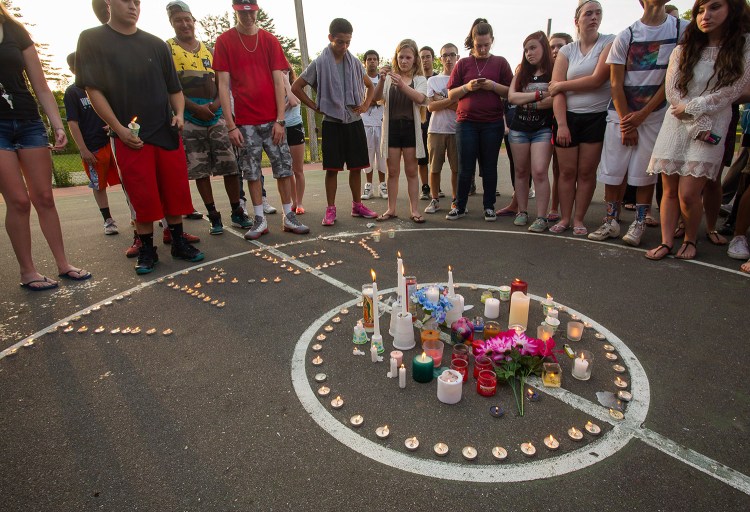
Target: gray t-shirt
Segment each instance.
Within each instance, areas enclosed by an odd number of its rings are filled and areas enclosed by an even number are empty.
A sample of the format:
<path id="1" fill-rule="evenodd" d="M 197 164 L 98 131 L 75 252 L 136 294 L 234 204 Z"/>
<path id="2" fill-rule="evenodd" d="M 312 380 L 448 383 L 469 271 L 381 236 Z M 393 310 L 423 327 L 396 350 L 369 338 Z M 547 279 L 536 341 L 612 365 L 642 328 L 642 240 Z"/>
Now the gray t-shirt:
<path id="1" fill-rule="evenodd" d="M 313 89 L 317 89 L 317 70 L 316 61 L 313 61 L 302 73 L 300 77 L 306 81 Z M 324 121 L 348 124 L 359 121 L 361 118 L 360 114 L 353 112 L 349 105 L 346 109 L 346 119 L 336 119 L 326 115 L 324 117 Z M 344 83 L 344 66 L 343 61 L 336 64 L 337 70 L 342 83 Z"/>
<path id="2" fill-rule="evenodd" d="M 592 75 L 597 65 L 599 58 L 605 47 L 614 41 L 615 35 L 600 34 L 597 41 L 587 54 L 583 55 L 580 49 L 580 42 L 576 41 L 561 48 L 560 52 L 568 59 L 567 81 Z M 598 89 L 582 92 L 566 92 L 567 110 L 574 113 L 590 113 L 605 112 L 611 98 L 611 88 L 610 81 L 606 80 Z"/>

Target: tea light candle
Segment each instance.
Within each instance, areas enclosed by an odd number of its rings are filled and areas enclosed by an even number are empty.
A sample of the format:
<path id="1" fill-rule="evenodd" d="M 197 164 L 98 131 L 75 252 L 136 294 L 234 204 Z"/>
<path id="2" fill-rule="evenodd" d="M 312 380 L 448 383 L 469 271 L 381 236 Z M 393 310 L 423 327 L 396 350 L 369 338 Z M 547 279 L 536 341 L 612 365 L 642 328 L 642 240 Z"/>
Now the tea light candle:
<path id="1" fill-rule="evenodd" d="M 632 393 L 622 390 L 617 392 L 617 398 L 623 401 L 624 401 L 628 402 L 632 400 Z"/>
<path id="2" fill-rule="evenodd" d="M 614 419 L 619 421 L 620 420 L 624 419 L 624 415 L 623 412 L 613 409 L 609 409 L 609 415 Z"/>
<path id="3" fill-rule="evenodd" d="M 521 446 L 521 450 L 525 456 L 529 457 L 533 457 L 536 453 L 536 449 L 534 445 L 530 442 L 526 443 L 522 443 Z"/>
<path id="4" fill-rule="evenodd" d="M 329 395 L 331 390 L 330 389 L 329 387 L 325 386 L 321 386 L 318 390 L 318 395 L 322 397 L 325 397 Z"/>
<path id="5" fill-rule="evenodd" d="M 323 341 L 327 338 L 326 335 L 321 333 L 315 338 L 319 341 Z"/>
<path id="6" fill-rule="evenodd" d="M 363 424 L 364 420 L 363 416 L 359 414 L 355 415 L 350 418 L 350 424 L 354 427 L 359 427 Z"/>
<path id="7" fill-rule="evenodd" d="M 394 239 L 395 237 L 395 231 L 394 229 L 390 229 L 388 232 L 388 235 L 389 239 Z"/>
<path id="8" fill-rule="evenodd" d="M 531 388 L 527 388 L 526 397 L 530 402 L 535 402 L 539 400 L 540 399 L 540 395 L 535 391 Z"/>
<path id="9" fill-rule="evenodd" d="M 403 390 L 406 386 L 406 371 L 404 365 L 402 364 L 399 369 L 399 376 L 398 374 L 399 382 L 399 387 Z"/>
<path id="10" fill-rule="evenodd" d="M 157 332 L 155 328 L 152 328 L 148 330 L 147 329 L 146 333 L 149 337 Z M 97 330 L 98 332 L 98 329 Z"/>
<path id="11" fill-rule="evenodd" d="M 334 329 L 335 328 L 331 325 L 327 325 L 324 327 L 324 331 L 329 333 L 333 331 Z"/>
<path id="12" fill-rule="evenodd" d="M 427 383 L 432 381 L 433 377 L 433 359 L 424 352 L 422 354 L 414 357 L 412 361 L 412 372 L 414 380 L 421 383 Z"/>
<path id="13" fill-rule="evenodd" d="M 319 366 L 323 364 L 323 358 L 318 355 L 311 361 L 314 366 Z"/>
<path id="14" fill-rule="evenodd" d="M 584 328 L 589 329 L 591 329 L 593 326 L 590 322 L 586 321 L 584 323 L 583 321 Z"/>
<path id="15" fill-rule="evenodd" d="M 403 363 L 403 352 L 399 350 L 394 350 L 390 352 L 390 357 L 394 359 L 396 359 L 396 363 L 397 367 L 401 367 Z"/>
<path id="16" fill-rule="evenodd" d="M 627 381 L 626 381 L 617 376 L 614 382 L 617 387 L 620 388 L 627 388 L 628 384 Z"/>
<path id="17" fill-rule="evenodd" d="M 528 316 L 530 299 L 523 292 L 518 291 L 511 293 L 511 298 L 510 311 L 508 323 L 509 326 L 516 325 L 520 325 L 526 328 L 528 323 Z"/>
<path id="18" fill-rule="evenodd" d="M 618 358 L 619 357 L 615 354 L 610 352 L 608 352 L 605 354 L 605 358 L 611 361 L 616 361 Z"/>
<path id="19" fill-rule="evenodd" d="M 419 446 L 419 442 L 417 438 L 415 437 L 411 437 L 406 439 L 404 444 L 405 444 L 406 449 L 410 451 L 415 451 L 417 450 Z"/>
<path id="20" fill-rule="evenodd" d="M 549 310 L 553 308 L 554 307 L 554 303 L 551 296 L 548 293 L 545 299 L 541 301 L 542 309 L 543 314 L 545 317 L 548 316 Z"/>
<path id="21" fill-rule="evenodd" d="M 104 332 L 105 329 L 104 326 L 100 326 L 96 328 L 94 332 L 98 334 Z"/>
<path id="22" fill-rule="evenodd" d="M 453 267 L 449 266 L 448 277 L 448 296 L 451 297 L 455 295 L 454 281 L 453 277 L 452 268 Z"/>
<path id="23" fill-rule="evenodd" d="M 498 287 L 499 293 L 499 299 L 504 302 L 508 302 L 510 299 L 511 292 L 511 288 L 512 287 L 505 285 Z"/>
<path id="24" fill-rule="evenodd" d="M 339 396 L 338 396 L 331 401 L 331 406 L 332 408 L 337 410 L 342 408 L 344 404 L 344 400 Z"/>
<path id="25" fill-rule="evenodd" d="M 626 369 L 624 366 L 617 364 L 616 364 L 612 366 L 613 371 L 614 371 L 617 373 L 625 373 Z"/>
<path id="26" fill-rule="evenodd" d="M 550 450 L 556 450 L 559 448 L 560 444 L 558 440 L 552 435 L 551 434 L 543 440 L 546 447 Z"/>
<path id="27" fill-rule="evenodd" d="M 497 319 L 500 315 L 500 303 L 499 299 L 493 298 L 487 298 L 485 301 L 485 312 L 484 317 L 491 319 Z"/>
<path id="28" fill-rule="evenodd" d="M 324 347 L 320 344 L 314 344 L 313 346 L 312 344 L 311 350 L 315 352 L 320 352 L 322 349 Z"/>
<path id="29" fill-rule="evenodd" d="M 478 454 L 477 449 L 472 446 L 467 446 L 462 449 L 462 453 L 463 457 L 467 460 L 474 460 L 477 458 Z"/>
<path id="30" fill-rule="evenodd" d="M 567 325 L 567 338 L 572 341 L 580 341 L 583 334 L 584 325 L 582 323 L 575 321 L 570 321 Z"/>
<path id="31" fill-rule="evenodd" d="M 491 416 L 498 418 L 500 418 L 504 416 L 504 409 L 502 405 L 494 405 L 489 408 L 489 412 Z"/>
<path id="32" fill-rule="evenodd" d="M 499 461 L 502 461 L 506 459 L 508 455 L 508 453 L 506 449 L 500 446 L 495 446 L 492 450 L 492 454 L 495 459 Z"/>
<path id="33" fill-rule="evenodd" d="M 447 455 L 449 451 L 449 448 L 447 444 L 440 442 L 436 444 L 435 444 L 433 448 L 434 453 L 438 456 L 442 457 Z"/>
<path id="34" fill-rule="evenodd" d="M 605 340 L 606 338 L 607 337 L 603 334 L 598 332 L 596 333 L 595 334 L 595 338 L 599 340 Z"/>
<path id="35" fill-rule="evenodd" d="M 390 433 L 390 431 L 387 425 L 379 427 L 377 427 L 375 432 L 377 437 L 381 439 L 385 439 L 389 437 Z"/>
<path id="36" fill-rule="evenodd" d="M 615 349 L 615 347 L 609 344 L 604 344 L 603 347 L 605 351 L 614 351 Z"/>
<path id="37" fill-rule="evenodd" d="M 581 318 L 576 314 L 571 314 L 570 317 L 572 321 L 577 321 Z"/>
<path id="38" fill-rule="evenodd" d="M 374 364 L 378 362 L 378 355 L 377 346 L 373 344 L 370 349 L 371 360 Z"/>
<path id="39" fill-rule="evenodd" d="M 528 284 L 524 281 L 519 278 L 515 278 L 511 284 L 510 289 L 511 287 L 511 300 L 514 293 L 516 292 L 520 292 L 524 294 L 528 294 Z"/>
<path id="40" fill-rule="evenodd" d="M 575 427 L 571 427 L 568 431 L 568 435 L 572 440 L 577 441 L 581 441 L 583 438 L 583 433 Z"/>
<path id="41" fill-rule="evenodd" d="M 595 436 L 599 435 L 601 432 L 601 428 L 597 425 L 591 422 L 592 421 L 587 421 L 585 428 L 588 433 Z"/>

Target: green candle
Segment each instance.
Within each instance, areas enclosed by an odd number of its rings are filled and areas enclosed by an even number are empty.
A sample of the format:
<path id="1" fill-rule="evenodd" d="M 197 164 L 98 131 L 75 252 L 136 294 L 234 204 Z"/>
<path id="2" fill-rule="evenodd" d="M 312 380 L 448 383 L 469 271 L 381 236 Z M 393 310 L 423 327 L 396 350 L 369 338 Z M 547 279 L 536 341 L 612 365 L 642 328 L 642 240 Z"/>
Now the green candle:
<path id="1" fill-rule="evenodd" d="M 412 363 L 412 372 L 414 380 L 421 383 L 427 383 L 432 381 L 433 377 L 433 357 L 427 356 L 424 351 L 422 354 L 414 357 Z"/>

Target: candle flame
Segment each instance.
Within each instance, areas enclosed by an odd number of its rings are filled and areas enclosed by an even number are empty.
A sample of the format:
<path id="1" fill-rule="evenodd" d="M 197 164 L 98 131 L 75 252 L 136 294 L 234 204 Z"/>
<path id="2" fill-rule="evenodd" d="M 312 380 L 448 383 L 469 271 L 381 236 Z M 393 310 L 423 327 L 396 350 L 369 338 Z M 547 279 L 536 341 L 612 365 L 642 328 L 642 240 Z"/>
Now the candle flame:
<path id="1" fill-rule="evenodd" d="M 138 118 L 136 115 L 131 121 L 131 123 L 136 123 L 136 122 Z"/>
<path id="2" fill-rule="evenodd" d="M 452 266 L 449 265 L 449 271 L 452 271 Z"/>
<path id="3" fill-rule="evenodd" d="M 587 421 L 586 426 L 589 427 L 593 426 L 593 423 L 591 421 Z"/>
<path id="4" fill-rule="evenodd" d="M 582 352 L 580 355 L 580 358 L 582 361 L 585 360 L 584 355 Z"/>
<path id="5" fill-rule="evenodd" d="M 521 281 L 521 279 L 519 278 L 515 278 L 514 281 L 514 283 L 520 283 Z"/>
<path id="6" fill-rule="evenodd" d="M 571 429 L 573 434 L 576 435 L 580 432 L 574 427 L 572 427 L 572 429 Z"/>
<path id="7" fill-rule="evenodd" d="M 528 390 L 527 388 L 527 394 L 530 396 L 534 395 L 533 394 L 533 390 L 529 388 Z"/>
<path id="8" fill-rule="evenodd" d="M 422 362 L 426 361 L 426 352 L 423 351 L 421 358 L 422 356 Z"/>
<path id="9" fill-rule="evenodd" d="M 401 258 L 401 254 L 400 251 L 397 251 L 397 257 L 400 258 Z"/>
<path id="10" fill-rule="evenodd" d="M 556 440 L 551 433 L 547 439 L 549 443 L 553 444 L 557 441 Z"/>
<path id="11" fill-rule="evenodd" d="M 400 368 L 404 369 L 405 367 L 403 363 L 400 367 Z"/>
<path id="12" fill-rule="evenodd" d="M 552 296 L 549 294 L 547 294 L 547 298 L 548 300 L 552 300 Z"/>
<path id="13" fill-rule="evenodd" d="M 376 278 L 376 274 L 374 270 L 372 268 L 370 272 L 372 277 L 373 282 L 375 282 Z"/>
<path id="14" fill-rule="evenodd" d="M 336 401 L 340 401 L 341 399 L 340 395 L 339 397 L 338 395 L 336 398 Z"/>

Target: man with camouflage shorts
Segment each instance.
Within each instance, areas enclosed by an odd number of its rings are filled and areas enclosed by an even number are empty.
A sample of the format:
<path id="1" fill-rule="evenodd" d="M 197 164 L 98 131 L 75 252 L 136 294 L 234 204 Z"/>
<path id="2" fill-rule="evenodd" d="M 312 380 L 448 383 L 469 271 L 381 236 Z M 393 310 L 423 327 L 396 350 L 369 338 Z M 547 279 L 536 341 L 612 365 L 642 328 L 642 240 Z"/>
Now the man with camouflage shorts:
<path id="1" fill-rule="evenodd" d="M 268 155 L 281 197 L 284 215 L 282 221 L 282 230 L 300 234 L 309 233 L 309 228 L 301 223 L 292 210 L 292 159 L 285 137 L 285 91 L 282 72 L 290 67 L 277 38 L 257 25 L 258 0 L 233 0 L 233 7 L 237 14 L 237 25 L 217 37 L 214 59 L 214 68 L 219 74 L 219 95 L 223 105 L 229 105 L 230 98 L 229 81 L 234 99 L 235 117 L 227 110 L 224 114 L 230 139 L 235 147 L 241 148 L 239 161 L 244 177 L 248 180 L 254 212 L 254 224 L 245 234 L 246 239 L 255 240 L 269 231 L 263 208 L 261 177 L 261 160 L 263 149 Z"/>
<path id="2" fill-rule="evenodd" d="M 183 131 L 183 141 L 187 157 L 189 179 L 195 180 L 197 188 L 206 207 L 211 225 L 209 233 L 216 236 L 223 232 L 221 213 L 216 210 L 210 180 L 211 175 L 223 176 L 225 189 L 230 202 L 232 226 L 248 230 L 253 225 L 240 205 L 240 198 L 237 163 L 222 115 L 221 103 L 218 98 L 214 72 L 212 68 L 213 55 L 195 36 L 195 20 L 187 4 L 180 0 L 173 0 L 166 6 L 170 22 L 175 32 L 175 37 L 167 40 L 185 96 L 185 123 Z"/>

